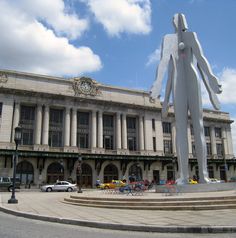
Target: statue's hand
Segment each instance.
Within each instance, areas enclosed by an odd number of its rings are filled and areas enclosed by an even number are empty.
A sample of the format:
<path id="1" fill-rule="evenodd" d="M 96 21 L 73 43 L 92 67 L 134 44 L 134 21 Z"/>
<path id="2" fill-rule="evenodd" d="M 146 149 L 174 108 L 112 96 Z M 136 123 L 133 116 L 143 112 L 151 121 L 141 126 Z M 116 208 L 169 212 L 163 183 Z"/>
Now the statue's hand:
<path id="1" fill-rule="evenodd" d="M 210 75 L 209 81 L 211 88 L 213 91 L 214 92 L 217 94 L 220 94 L 222 91 L 222 87 L 219 83 L 218 85 L 218 78 L 217 80 L 216 76 L 212 75 L 211 77 Z"/>

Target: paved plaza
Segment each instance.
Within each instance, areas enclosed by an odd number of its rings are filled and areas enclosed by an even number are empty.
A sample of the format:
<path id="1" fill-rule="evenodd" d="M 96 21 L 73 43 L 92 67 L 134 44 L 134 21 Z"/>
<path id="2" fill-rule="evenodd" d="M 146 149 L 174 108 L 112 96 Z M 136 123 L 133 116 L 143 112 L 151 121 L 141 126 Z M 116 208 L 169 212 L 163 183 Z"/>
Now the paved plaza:
<path id="1" fill-rule="evenodd" d="M 22 190 L 16 193 L 16 197 L 18 200 L 18 204 L 8 204 L 7 202 L 11 195 L 9 192 L 0 192 L 0 210 L 9 213 L 20 216 L 41 220 L 95 227 L 126 230 L 169 232 L 236 232 L 236 210 L 232 209 L 218 210 L 192 211 L 175 211 L 141 210 L 125 210 L 87 207 L 83 206 L 77 206 L 63 203 L 63 199 L 72 195 L 77 195 L 77 193 L 56 192 L 48 193 L 41 192 L 37 190 Z M 109 194 L 96 190 L 85 190 L 82 195 L 86 197 L 106 197 L 110 198 L 117 197 L 122 197 L 132 199 L 136 196 L 131 196 L 115 194 Z M 228 192 L 200 193 L 193 193 L 171 196 L 172 198 L 176 196 L 186 197 L 219 196 L 232 196 L 236 194 L 236 191 L 226 191 Z M 162 194 L 151 192 L 148 192 L 143 195 L 138 198 L 168 198 Z"/>

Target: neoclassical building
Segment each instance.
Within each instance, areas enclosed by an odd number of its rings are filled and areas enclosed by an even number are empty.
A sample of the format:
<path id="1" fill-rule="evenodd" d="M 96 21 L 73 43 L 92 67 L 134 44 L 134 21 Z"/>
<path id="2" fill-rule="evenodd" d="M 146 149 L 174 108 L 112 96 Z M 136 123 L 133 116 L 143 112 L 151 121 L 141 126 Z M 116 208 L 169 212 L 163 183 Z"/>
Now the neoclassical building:
<path id="1" fill-rule="evenodd" d="M 175 121 L 174 112 L 171 108 L 167 119 L 161 120 L 161 101 L 151 99 L 148 92 L 103 85 L 89 78 L 77 78 L 67 79 L 13 71 L 0 70 L 0 176 L 12 176 L 12 159 L 15 150 L 14 135 L 14 128 L 19 125 L 22 127 L 22 139 L 19 149 L 19 156 L 16 173 L 21 180 L 22 184 L 33 183 L 37 185 L 54 182 L 58 179 L 78 181 L 78 157 L 82 156 L 82 183 L 84 187 L 93 187 L 97 178 L 105 182 L 114 179 L 122 179 L 132 177 L 137 180 L 144 179 L 153 180 L 157 182 L 161 180 L 176 179 L 178 172 L 178 165 L 176 156 L 175 137 Z M 219 111 L 204 110 L 204 123 L 208 161 L 208 168 L 210 177 L 222 179 L 236 175 L 236 163 L 232 146 L 231 125 L 232 121 L 228 113 Z M 190 176 L 198 175 L 198 169 L 195 154 L 194 138 L 189 120 L 188 134 L 189 142 L 189 166 Z"/>

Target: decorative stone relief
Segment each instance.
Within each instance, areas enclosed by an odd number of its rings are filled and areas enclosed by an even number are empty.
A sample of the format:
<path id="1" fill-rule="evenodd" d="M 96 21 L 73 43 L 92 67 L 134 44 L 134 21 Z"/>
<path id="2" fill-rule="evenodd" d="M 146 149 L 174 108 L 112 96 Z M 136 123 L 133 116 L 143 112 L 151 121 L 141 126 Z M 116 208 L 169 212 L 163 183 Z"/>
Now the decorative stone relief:
<path id="1" fill-rule="evenodd" d="M 85 77 L 80 77 L 82 78 L 74 78 L 73 87 L 73 89 L 75 93 L 75 95 L 84 94 L 84 95 L 97 96 L 95 95 L 101 94 L 101 92 L 98 87 L 98 83 L 95 81 L 89 78 Z"/>

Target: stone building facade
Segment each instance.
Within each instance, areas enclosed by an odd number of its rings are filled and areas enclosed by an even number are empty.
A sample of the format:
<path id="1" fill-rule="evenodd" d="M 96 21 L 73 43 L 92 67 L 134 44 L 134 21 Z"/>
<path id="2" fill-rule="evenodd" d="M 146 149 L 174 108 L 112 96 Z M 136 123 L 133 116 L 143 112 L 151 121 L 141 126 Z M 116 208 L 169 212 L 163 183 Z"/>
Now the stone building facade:
<path id="1" fill-rule="evenodd" d="M 17 175 L 21 180 L 22 184 L 32 183 L 38 185 L 55 181 L 59 179 L 78 181 L 78 157 L 82 156 L 82 183 L 84 187 L 93 187 L 97 178 L 105 182 L 114 179 L 127 179 L 131 177 L 137 180 L 144 179 L 158 182 L 162 180 L 177 179 L 178 165 L 176 156 L 175 137 L 175 121 L 173 109 L 171 108 L 167 119 L 161 120 L 161 101 L 151 99 L 148 92 L 103 85 L 89 78 L 78 78 L 66 79 L 12 71 L 0 70 L 0 175 L 12 175 L 12 159 L 15 150 L 14 135 L 14 128 L 19 124 L 22 128 L 22 140 L 19 149 L 19 159 L 17 163 Z M 208 168 L 210 177 L 225 179 L 225 171 L 228 177 L 236 175 L 236 165 L 232 146 L 231 125 L 232 121 L 228 113 L 209 110 L 204 110 L 204 124 L 208 157 Z M 190 176 L 197 175 L 198 171 L 194 148 L 194 138 L 189 120 L 188 136 L 189 140 L 189 166 Z"/>

